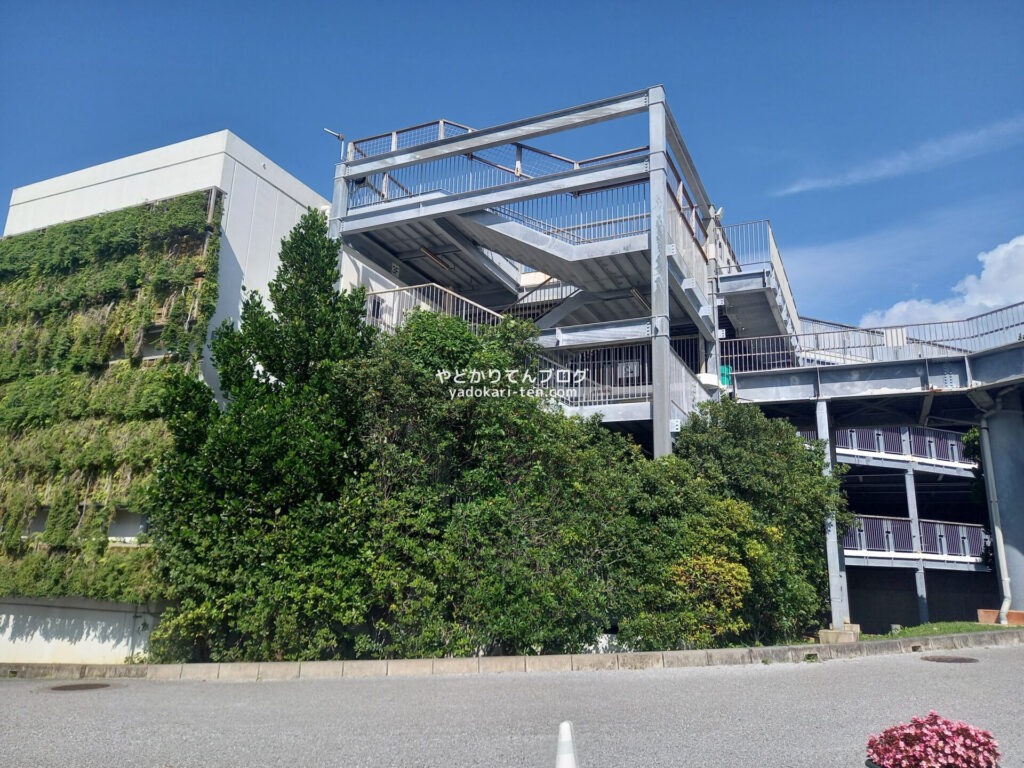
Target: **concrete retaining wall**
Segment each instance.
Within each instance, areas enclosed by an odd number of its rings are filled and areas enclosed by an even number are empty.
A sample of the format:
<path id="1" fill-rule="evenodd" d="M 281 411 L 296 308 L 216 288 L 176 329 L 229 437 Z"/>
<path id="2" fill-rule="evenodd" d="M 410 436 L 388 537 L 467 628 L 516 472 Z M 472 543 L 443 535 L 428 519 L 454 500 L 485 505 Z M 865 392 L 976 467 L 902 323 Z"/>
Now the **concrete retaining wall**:
<path id="1" fill-rule="evenodd" d="M 482 674 L 654 669 L 771 663 L 816 662 L 874 656 L 980 647 L 1024 645 L 1024 628 L 925 637 L 824 645 L 812 644 L 801 645 L 663 652 L 428 659 L 149 665 L 112 665 L 12 664 L 0 662 L 0 678 L 71 679 L 98 678 L 144 678 L 154 680 L 174 680 L 248 682 L 279 680 L 419 676 L 457 674 Z"/>
<path id="2" fill-rule="evenodd" d="M 127 603 L 103 602 L 77 598 L 2 598 L 0 602 L 0 667 L 5 663 L 86 664 L 123 664 L 130 655 L 147 650 L 150 631 L 158 620 L 159 612 L 155 607 L 150 611 Z"/>

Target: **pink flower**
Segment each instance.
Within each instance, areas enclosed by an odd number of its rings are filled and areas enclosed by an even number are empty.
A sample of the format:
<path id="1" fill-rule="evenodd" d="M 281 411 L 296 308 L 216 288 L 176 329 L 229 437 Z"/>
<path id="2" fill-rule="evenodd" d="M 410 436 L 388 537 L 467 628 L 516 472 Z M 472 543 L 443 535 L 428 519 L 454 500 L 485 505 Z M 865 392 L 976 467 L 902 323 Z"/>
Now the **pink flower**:
<path id="1" fill-rule="evenodd" d="M 959 721 L 950 721 L 932 710 L 926 718 L 912 718 L 910 724 L 901 723 L 869 738 L 867 746 L 868 759 L 884 768 L 996 768 L 1000 754 L 992 734 Z"/>

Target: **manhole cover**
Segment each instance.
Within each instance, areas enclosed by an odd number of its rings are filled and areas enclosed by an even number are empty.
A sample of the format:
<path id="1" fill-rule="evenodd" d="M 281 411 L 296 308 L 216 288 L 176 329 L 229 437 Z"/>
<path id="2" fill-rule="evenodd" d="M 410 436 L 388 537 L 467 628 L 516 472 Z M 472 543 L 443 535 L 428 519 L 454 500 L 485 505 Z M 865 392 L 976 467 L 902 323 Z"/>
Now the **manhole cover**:
<path id="1" fill-rule="evenodd" d="M 979 659 L 963 656 L 955 656 L 933 655 L 931 656 L 921 656 L 922 660 L 926 661 L 942 663 L 977 663 Z"/>
<path id="2" fill-rule="evenodd" d="M 100 689 L 109 687 L 109 684 L 101 683 L 78 683 L 74 684 L 69 684 L 53 686 L 50 690 L 57 691 L 78 691 Z"/>

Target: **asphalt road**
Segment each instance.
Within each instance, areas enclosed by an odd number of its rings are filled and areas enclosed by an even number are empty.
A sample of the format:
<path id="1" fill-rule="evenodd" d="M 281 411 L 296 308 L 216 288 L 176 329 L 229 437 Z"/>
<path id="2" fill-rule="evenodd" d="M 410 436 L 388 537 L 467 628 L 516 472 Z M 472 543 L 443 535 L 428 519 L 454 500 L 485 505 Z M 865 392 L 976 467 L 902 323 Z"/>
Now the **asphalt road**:
<path id="1" fill-rule="evenodd" d="M 403 766 L 554 766 L 558 723 L 573 720 L 580 768 L 639 766 L 815 768 L 863 766 L 868 735 L 931 709 L 993 731 L 1003 750 L 1002 768 L 1024 767 L 1024 646 L 944 652 L 979 659 L 973 664 L 928 663 L 919 654 L 814 663 L 642 671 L 542 673 L 455 677 L 352 679 L 249 683 L 118 681 L 99 691 L 55 692 L 51 681 L 0 680 L 0 766 Z"/>

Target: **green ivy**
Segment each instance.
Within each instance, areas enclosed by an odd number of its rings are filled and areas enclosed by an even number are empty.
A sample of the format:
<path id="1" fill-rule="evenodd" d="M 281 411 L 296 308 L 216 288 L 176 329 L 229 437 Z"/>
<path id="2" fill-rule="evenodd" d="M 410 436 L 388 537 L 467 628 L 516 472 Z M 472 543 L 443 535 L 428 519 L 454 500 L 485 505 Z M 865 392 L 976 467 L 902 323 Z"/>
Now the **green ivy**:
<path id="1" fill-rule="evenodd" d="M 172 444 L 161 413 L 167 384 L 177 371 L 194 368 L 204 348 L 208 326 L 216 305 L 220 201 L 208 226 L 209 192 L 195 192 L 162 202 L 127 209 L 0 240 L 0 436 L 5 448 L 0 454 L 0 593 L 36 596 L 78 595 L 103 599 L 149 600 L 163 589 L 149 566 L 151 555 L 107 549 L 107 528 L 119 508 L 146 514 L 153 468 Z M 43 532 L 27 536 L 34 518 L 46 515 Z"/>

